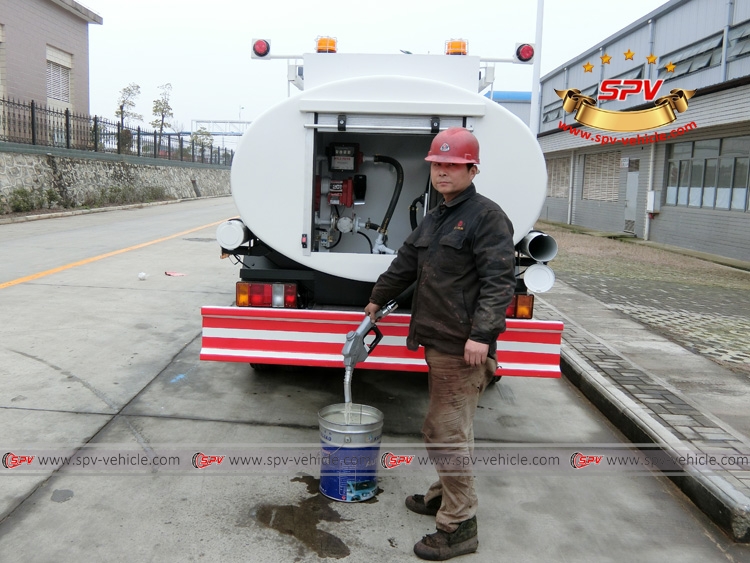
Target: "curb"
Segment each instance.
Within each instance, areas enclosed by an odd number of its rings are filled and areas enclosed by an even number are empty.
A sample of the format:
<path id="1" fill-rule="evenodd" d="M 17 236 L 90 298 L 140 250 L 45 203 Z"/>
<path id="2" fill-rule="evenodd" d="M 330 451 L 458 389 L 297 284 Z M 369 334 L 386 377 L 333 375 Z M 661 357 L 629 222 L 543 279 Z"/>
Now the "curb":
<path id="1" fill-rule="evenodd" d="M 0 217 L 0 225 L 17 223 L 40 220 L 88 214 L 122 210 L 142 208 L 154 206 L 174 204 L 183 202 L 217 198 L 222 197 L 229 197 L 230 193 L 229 194 L 215 195 L 160 201 L 140 203 L 107 207 L 103 207 L 87 209 L 81 209 L 64 211 L 33 215 L 20 216 L 11 218 L 4 218 Z"/>
<path id="2" fill-rule="evenodd" d="M 688 445 L 676 436 L 666 427 L 656 420 L 644 409 L 601 375 L 596 368 L 567 345 L 561 351 L 561 370 L 565 377 L 579 389 L 589 401 L 633 443 L 653 443 L 675 460 Z M 678 486 L 712 521 L 726 532 L 735 542 L 750 543 L 750 499 L 717 473 L 685 466 L 683 475 L 667 474 L 668 478 Z"/>

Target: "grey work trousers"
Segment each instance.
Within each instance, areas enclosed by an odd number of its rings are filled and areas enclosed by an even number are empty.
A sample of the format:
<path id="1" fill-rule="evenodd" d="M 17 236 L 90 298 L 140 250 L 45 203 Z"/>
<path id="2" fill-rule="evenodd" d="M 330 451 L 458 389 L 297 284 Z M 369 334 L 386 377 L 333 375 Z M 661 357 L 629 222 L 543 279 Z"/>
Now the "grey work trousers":
<path id="1" fill-rule="evenodd" d="M 473 454 L 474 437 L 473 430 L 473 421 L 479 398 L 493 377 L 498 363 L 489 356 L 483 366 L 473 367 L 466 364 L 462 356 L 445 354 L 431 348 L 425 348 L 425 356 L 428 366 L 429 406 L 422 430 L 423 438 L 432 462 L 438 472 L 438 480 L 431 485 L 425 497 L 425 502 L 442 495 L 442 503 L 436 517 L 436 528 L 450 533 L 454 531 L 460 523 L 476 515 L 477 503 L 472 467 L 468 461 Z"/>

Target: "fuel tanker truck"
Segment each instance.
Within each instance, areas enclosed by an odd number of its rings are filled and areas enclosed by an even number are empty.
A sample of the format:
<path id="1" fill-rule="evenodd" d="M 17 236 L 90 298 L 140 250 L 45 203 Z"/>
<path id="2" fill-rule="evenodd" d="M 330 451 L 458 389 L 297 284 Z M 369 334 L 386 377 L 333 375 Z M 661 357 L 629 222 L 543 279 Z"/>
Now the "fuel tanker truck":
<path id="1" fill-rule="evenodd" d="M 240 269 L 234 306 L 203 306 L 202 360 L 250 363 L 256 370 L 275 365 L 340 367 L 346 335 L 360 324 L 374 282 L 388 267 L 404 240 L 438 201 L 439 195 L 431 186 L 429 162 L 424 161 L 434 135 L 451 127 L 466 127 L 478 138 L 481 149 L 480 173 L 475 182 L 478 192 L 500 204 L 512 222 L 515 230 L 517 290 L 507 313 L 507 330 L 498 337 L 498 376 L 560 377 L 561 321 L 533 319 L 534 295 L 551 289 L 555 276 L 547 264 L 557 254 L 555 239 L 534 229 L 546 197 L 547 174 L 543 155 L 534 135 L 520 119 L 480 92 L 491 86 L 495 62 L 510 62 L 467 55 L 465 40 L 446 41 L 446 55 L 338 54 L 334 38 L 318 38 L 316 51 L 296 57 L 270 54 L 270 40 L 253 40 L 253 58 L 287 58 L 288 81 L 302 90 L 254 119 L 236 149 L 231 172 L 231 190 L 239 215 L 218 226 L 217 235 L 223 257 L 234 257 Z M 378 344 L 358 367 L 384 370 L 428 371 L 422 351 L 407 350 L 410 297 L 407 292 L 398 299 L 398 310 L 379 321 Z"/>

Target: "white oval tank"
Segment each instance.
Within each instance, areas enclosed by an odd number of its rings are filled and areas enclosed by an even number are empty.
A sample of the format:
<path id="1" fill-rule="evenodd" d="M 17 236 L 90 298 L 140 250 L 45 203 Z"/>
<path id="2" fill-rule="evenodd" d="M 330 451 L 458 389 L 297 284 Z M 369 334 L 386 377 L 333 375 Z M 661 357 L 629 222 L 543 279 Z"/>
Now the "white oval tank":
<path id="1" fill-rule="evenodd" d="M 514 225 L 514 243 L 518 243 L 533 227 L 545 202 L 547 177 L 543 154 L 536 139 L 521 120 L 488 98 L 459 87 L 429 79 L 400 76 L 371 76 L 334 81 L 305 91 L 282 102 L 255 120 L 244 135 L 236 152 L 231 173 L 232 193 L 242 220 L 257 237 L 278 252 L 303 265 L 328 274 L 359 281 L 374 282 L 393 260 L 393 255 L 369 254 L 364 240 L 351 234 L 342 235 L 363 246 L 360 251 L 315 251 L 311 244 L 315 231 L 313 193 L 321 152 L 316 136 L 322 133 L 313 125 L 321 114 L 346 115 L 351 123 L 344 134 L 331 129 L 328 135 L 355 135 L 357 115 L 381 116 L 440 116 L 446 124 L 450 117 L 467 118 L 467 127 L 473 130 L 480 143 L 480 173 L 475 179 L 476 191 L 498 202 Z M 430 167 L 423 160 L 432 136 L 429 130 L 411 134 L 405 141 L 397 132 L 361 130 L 362 139 L 377 141 L 390 134 L 388 141 L 396 154 L 387 155 L 399 160 L 399 139 L 405 147 L 418 147 L 420 157 L 406 158 L 404 190 L 399 200 L 397 214 L 407 231 L 389 239 L 388 245 L 397 250 L 408 231 L 407 207 L 425 186 Z M 367 203 L 371 208 L 355 206 L 346 211 L 379 222 L 392 193 L 396 174 L 387 164 L 369 164 L 361 167 L 367 176 Z M 307 249 L 302 244 L 303 234 L 308 238 Z M 366 231 L 371 239 L 378 235 L 373 231 Z M 373 185 L 378 178 L 385 178 L 379 184 Z"/>

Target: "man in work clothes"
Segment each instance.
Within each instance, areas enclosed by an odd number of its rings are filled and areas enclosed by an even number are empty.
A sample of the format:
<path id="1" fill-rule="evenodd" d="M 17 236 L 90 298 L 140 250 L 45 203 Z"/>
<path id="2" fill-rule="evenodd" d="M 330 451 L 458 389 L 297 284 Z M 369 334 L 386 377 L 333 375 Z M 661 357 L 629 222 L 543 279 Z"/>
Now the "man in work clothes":
<path id="1" fill-rule="evenodd" d="M 430 162 L 432 186 L 444 199 L 407 238 L 388 270 L 377 279 L 365 311 L 372 319 L 380 307 L 416 281 L 407 346 L 414 351 L 423 345 L 429 370 L 429 407 L 422 430 L 423 437 L 439 478 L 424 495 L 415 494 L 406 498 L 406 506 L 414 512 L 436 516 L 436 533 L 424 537 L 413 549 L 422 559 L 441 560 L 476 551 L 478 546 L 476 514 L 477 500 L 472 469 L 460 463 L 473 453 L 473 420 L 479 397 L 496 372 L 496 339 L 505 329 L 505 312 L 515 292 L 513 226 L 498 204 L 475 192 L 473 180 L 478 172 L 479 145 L 473 134 L 464 128 L 450 128 L 438 134 L 433 140 L 426 160 Z"/>

